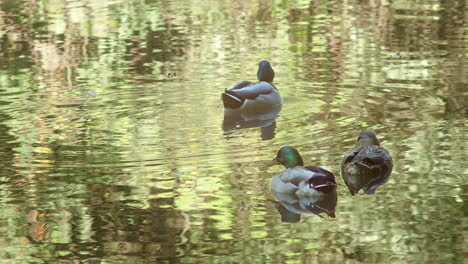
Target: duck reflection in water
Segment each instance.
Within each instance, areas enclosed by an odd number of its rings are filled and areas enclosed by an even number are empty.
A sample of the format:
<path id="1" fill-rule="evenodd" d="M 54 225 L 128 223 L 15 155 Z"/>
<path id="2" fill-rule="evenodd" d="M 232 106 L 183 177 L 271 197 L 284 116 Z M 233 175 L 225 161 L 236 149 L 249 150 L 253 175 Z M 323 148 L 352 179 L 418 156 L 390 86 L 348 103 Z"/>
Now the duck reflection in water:
<path id="1" fill-rule="evenodd" d="M 249 128 L 261 128 L 262 134 L 262 140 L 273 139 L 276 126 L 275 120 L 282 108 L 282 98 L 277 88 L 272 84 L 275 74 L 269 62 L 264 60 L 259 63 L 257 75 L 259 82 L 254 83 L 247 81 L 242 81 L 235 84 L 231 87 L 226 89 L 222 96 L 224 108 L 224 113 L 223 130 L 228 131 L 236 129 Z"/>
<path id="2" fill-rule="evenodd" d="M 393 160 L 388 150 L 380 146 L 380 144 L 374 132 L 368 130 L 361 133 L 360 134 L 355 144 L 345 155 L 341 164 L 341 170 L 343 179 L 352 195 L 357 194 L 362 189 L 365 194 L 375 194 L 376 189 L 387 182 L 391 174 L 393 166 Z"/>
<path id="3" fill-rule="evenodd" d="M 323 217 L 322 214 L 326 214 L 330 217 L 335 218 L 335 210 L 337 203 L 337 193 L 335 188 L 330 192 L 324 194 L 320 196 L 313 196 L 309 197 L 305 196 L 298 196 L 294 194 L 290 193 L 286 193 L 276 192 L 272 190 L 272 193 L 277 200 L 275 204 L 276 207 L 281 216 L 281 221 L 291 223 L 300 222 L 302 214 L 314 215 L 318 215 L 319 217 Z"/>
<path id="4" fill-rule="evenodd" d="M 333 173 L 325 169 L 314 166 L 303 166 L 303 160 L 298 151 L 294 147 L 286 146 L 279 150 L 273 163 L 285 165 L 286 169 L 271 179 L 271 192 L 281 205 L 278 209 L 282 216 L 282 220 L 292 222 L 300 220 L 300 214 L 318 214 L 325 213 L 331 217 L 335 217 L 334 213 L 337 201 L 336 184 Z"/>
<path id="5" fill-rule="evenodd" d="M 226 132 L 238 129 L 253 128 L 260 128 L 262 140 L 266 140 L 273 139 L 275 135 L 276 125 L 275 119 L 277 118 L 279 111 L 271 112 L 267 115 L 257 116 L 242 116 L 237 113 L 227 112 L 225 111 L 224 119 L 222 129 Z"/>

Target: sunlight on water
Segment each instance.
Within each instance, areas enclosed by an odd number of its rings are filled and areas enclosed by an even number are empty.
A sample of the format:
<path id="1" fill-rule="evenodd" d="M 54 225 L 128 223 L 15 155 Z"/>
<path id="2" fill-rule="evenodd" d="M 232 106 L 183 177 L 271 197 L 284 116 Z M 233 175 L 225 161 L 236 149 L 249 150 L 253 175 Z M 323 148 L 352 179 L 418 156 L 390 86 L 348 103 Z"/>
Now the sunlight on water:
<path id="1" fill-rule="evenodd" d="M 313 1 L 147 1 L 53 2 L 43 0 L 32 3 L 27 1 L 8 1 L 0 5 L 1 40 L 0 89 L 0 223 L 0 258 L 11 262 L 182 263 L 431 263 L 462 263 L 464 255 L 462 234 L 466 185 L 465 153 L 466 115 L 463 25 L 464 1 L 369 1 L 324 3 Z M 270 179 L 285 168 L 270 165 L 279 148 L 287 145 L 298 147 L 306 165 L 324 167 L 335 174 L 337 190 L 306 206 L 270 192 Z M 354 144 L 360 132 L 369 129 L 375 132 L 382 146 L 390 151 L 395 166 L 387 182 L 377 188 L 375 195 L 351 195 L 342 178 L 340 165 L 344 155 Z M 256 81 L 259 60 L 269 60 L 275 72 L 274 84 L 281 94 L 284 103 L 279 110 L 261 120 L 227 119 L 220 94 L 239 81 Z"/>

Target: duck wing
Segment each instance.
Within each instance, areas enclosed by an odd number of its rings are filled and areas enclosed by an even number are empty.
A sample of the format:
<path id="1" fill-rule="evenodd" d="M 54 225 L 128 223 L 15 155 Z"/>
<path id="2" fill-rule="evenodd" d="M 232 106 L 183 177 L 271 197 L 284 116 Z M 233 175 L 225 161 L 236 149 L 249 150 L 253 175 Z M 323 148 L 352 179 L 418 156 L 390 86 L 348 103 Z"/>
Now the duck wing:
<path id="1" fill-rule="evenodd" d="M 379 146 L 369 146 L 362 148 L 353 158 L 353 163 L 358 163 L 366 165 L 372 168 L 372 167 L 377 166 L 381 164 L 390 159 L 391 159 L 391 156 L 389 152 L 385 149 Z"/>
<path id="2" fill-rule="evenodd" d="M 352 181 L 350 173 L 348 172 L 349 166 L 353 160 L 356 155 L 362 150 L 362 147 L 354 147 L 350 149 L 350 150 L 346 152 L 341 164 L 341 169 L 342 177 L 346 185 L 350 191 L 353 196 L 356 192 L 357 192 L 351 182 Z"/>
<path id="3" fill-rule="evenodd" d="M 390 159 L 391 159 L 390 153 L 385 149 L 379 146 L 367 146 L 363 147 L 357 147 L 353 148 L 346 153 L 344 157 L 341 165 L 342 169 L 349 163 L 355 163 L 362 164 L 366 165 L 370 167 L 381 164 Z"/>
<path id="4" fill-rule="evenodd" d="M 308 184 L 312 184 L 316 190 L 320 191 L 324 193 L 327 193 L 335 189 L 336 189 L 336 182 L 333 173 L 327 170 L 320 167 L 312 166 L 306 166 L 305 169 L 313 172 L 314 174 L 307 182 Z"/>
<path id="5" fill-rule="evenodd" d="M 391 156 L 389 152 L 385 149 L 381 147 L 377 146 L 371 146 L 371 148 L 367 148 L 362 154 L 362 156 L 360 152 L 354 159 L 356 163 L 362 166 L 366 166 L 372 171 L 375 176 L 369 180 L 369 182 L 364 186 L 362 188 L 365 194 L 374 194 L 377 188 L 382 185 L 386 183 L 390 177 L 393 166 L 393 161 Z"/>
<path id="6" fill-rule="evenodd" d="M 271 84 L 267 82 L 262 82 L 252 83 L 247 81 L 243 81 L 238 83 L 237 83 L 231 87 L 227 89 L 226 89 L 225 93 L 233 95 L 243 100 L 247 99 L 252 100 L 253 100 L 257 97 L 262 94 L 268 94 L 273 92 L 276 88 Z"/>
<path id="7" fill-rule="evenodd" d="M 234 91 L 239 90 L 248 86 L 252 84 L 251 82 L 246 81 L 242 81 L 235 84 L 231 87 L 225 90 L 221 97 L 225 108 L 230 108 L 235 109 L 241 107 L 245 100 L 245 98 L 236 94 Z"/>
<path id="8" fill-rule="evenodd" d="M 252 82 L 246 81 L 241 81 L 226 89 L 225 92 L 230 92 L 234 90 L 238 90 L 243 88 L 252 84 Z"/>
<path id="9" fill-rule="evenodd" d="M 363 147 L 353 147 L 353 148 L 346 152 L 341 164 L 342 170 L 344 166 L 344 165 L 350 163 L 357 154 L 361 151 Z"/>
<path id="10" fill-rule="evenodd" d="M 271 190 L 282 193 L 287 192 L 294 192 L 294 193 L 298 190 L 301 183 L 305 183 L 312 178 L 315 173 L 311 171 L 307 170 L 303 167 L 296 167 L 290 168 L 285 170 L 274 177 L 271 182 Z"/>

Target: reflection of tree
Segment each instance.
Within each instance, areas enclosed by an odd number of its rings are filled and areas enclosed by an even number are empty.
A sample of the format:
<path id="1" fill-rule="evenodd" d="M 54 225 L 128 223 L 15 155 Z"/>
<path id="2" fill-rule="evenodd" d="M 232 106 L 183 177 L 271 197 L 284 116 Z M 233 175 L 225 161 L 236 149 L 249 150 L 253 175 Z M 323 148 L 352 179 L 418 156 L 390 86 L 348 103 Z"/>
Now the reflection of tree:
<path id="1" fill-rule="evenodd" d="M 466 113 L 467 109 L 466 97 L 460 96 L 466 89 L 467 78 L 468 74 L 465 66 L 465 48 L 463 42 L 465 31 L 463 24 L 465 20 L 465 14 L 462 10 L 466 10 L 466 1 L 448 0 L 450 1 L 441 1 L 441 8 L 439 12 L 441 18 L 438 24 L 438 38 L 447 42 L 447 55 L 442 59 L 440 64 L 441 68 L 440 76 L 442 84 L 439 92 L 442 96 L 441 97 L 446 103 L 446 108 L 448 115 L 460 111 L 461 114 Z"/>
<path id="2" fill-rule="evenodd" d="M 135 175 L 118 162 L 129 161 L 128 148 L 141 155 L 140 145 L 151 148 L 158 158 L 187 156 L 187 151 L 211 151 L 210 140 L 184 145 L 176 141 L 205 133 L 202 127 L 212 120 L 201 116 L 200 127 L 180 130 L 185 124 L 173 120 L 184 106 L 192 106 L 165 90 L 188 91 L 198 85 L 160 85 L 156 75 L 184 67 L 198 73 L 196 67 L 202 63 L 211 71 L 210 77 L 226 79 L 227 69 L 234 64 L 239 67 L 262 56 L 272 57 L 284 73 L 282 90 L 286 96 L 308 100 L 301 107 L 300 127 L 294 137 L 279 136 L 312 147 L 307 154 L 318 164 L 337 164 L 358 129 L 376 126 L 403 161 L 412 145 L 421 144 L 420 148 L 428 150 L 411 166 L 399 167 L 401 180 L 403 172 L 415 177 L 414 168 L 436 179 L 439 172 L 457 172 L 450 152 L 444 161 L 436 161 L 444 150 L 439 143 L 456 128 L 439 129 L 439 97 L 445 102 L 447 113 L 465 106 L 464 92 L 463 43 L 465 1 L 434 1 L 432 6 L 441 6 L 437 11 L 425 9 L 424 1 L 352 1 L 348 3 L 319 1 L 176 1 L 124 1 L 101 5 L 101 1 L 60 1 L 64 8 L 54 8 L 56 1 L 3 1 L 1 6 L 0 75 L 11 82 L 5 86 L 15 96 L 0 98 L 10 103 L 0 115 L 0 152 L 1 190 L 17 204 L 4 206 L 13 214 L 22 216 L 9 221 L 33 241 L 50 245 L 50 252 L 71 251 L 75 258 L 118 256 L 132 258 L 146 256 L 168 260 L 186 245 L 196 253 L 226 257 L 233 252 L 245 253 L 231 257 L 246 262 L 261 251 L 268 260 L 299 260 L 303 255 L 319 262 L 325 256 L 338 262 L 344 258 L 381 261 L 388 258 L 378 254 L 383 244 L 396 244 L 411 253 L 415 244 L 436 251 L 460 242 L 460 237 L 447 235 L 456 233 L 461 216 L 452 217 L 457 205 L 451 196 L 439 201 L 399 186 L 418 199 L 395 202 L 389 210 L 380 209 L 374 226 L 368 223 L 370 212 L 356 205 L 340 211 L 358 212 L 348 218 L 338 216 L 339 223 L 309 220 L 296 227 L 277 226 L 277 217 L 263 211 L 262 184 L 269 175 L 254 161 L 234 163 L 247 146 L 259 156 L 264 154 L 266 147 L 253 141 L 237 146 L 204 172 L 211 175 L 199 179 L 202 183 L 214 175 L 220 179 L 219 188 L 211 192 L 180 194 L 207 206 L 194 212 L 198 224 L 187 231 L 186 217 L 172 199 L 138 197 L 149 204 L 149 208 L 139 209 L 131 205 L 128 197 L 133 190 L 124 182 Z M 158 84 L 150 102 L 141 102 L 142 96 L 134 89 L 127 93 L 115 93 L 115 89 L 127 84 L 133 80 Z M 161 102 L 165 100 L 164 112 L 151 117 L 151 126 L 141 127 L 134 115 Z M 190 162 L 175 159 L 162 167 L 173 172 L 183 167 L 200 173 L 197 155 L 191 154 Z M 216 192 L 223 192 L 224 206 L 252 200 L 255 209 L 231 212 L 229 208 L 216 208 Z M 380 238 L 382 242 L 356 238 L 361 230 L 391 230 L 385 235 L 370 232 L 364 236 Z M 428 219 L 438 224 L 436 238 L 447 243 L 431 244 Z M 83 97 L 83 89 L 96 90 L 100 101 L 96 103 Z M 447 204 L 450 210 L 419 215 L 419 208 L 437 207 L 444 208 Z M 163 132 L 153 133 L 167 141 L 141 139 L 141 135 L 158 129 Z M 182 245 L 181 233 L 200 238 Z M 219 249 L 219 238 L 232 235 L 224 249 Z M 323 102 L 317 111 L 303 112 L 318 101 Z M 420 176 L 415 178 L 410 188 L 418 187 Z M 296 128 L 279 126 L 278 133 Z M 233 224 L 222 227 L 220 219 Z M 288 40 L 283 39 L 284 27 L 288 32 Z M 277 246 L 288 241 L 288 249 Z M 384 221 L 396 223 L 399 230 Z M 375 202 L 384 205 L 388 201 L 380 200 Z M 431 66 L 420 66 L 428 60 Z"/>
<path id="3" fill-rule="evenodd" d="M 352 125 L 359 126 L 365 121 L 360 119 L 361 115 L 366 117 L 364 127 L 404 118 L 412 119 L 413 113 L 402 115 L 395 114 L 394 110 L 408 104 L 417 109 L 422 107 L 427 103 L 415 101 L 413 95 L 414 91 L 396 88 L 401 85 L 412 85 L 435 88 L 440 87 L 435 70 L 424 66 L 424 61 L 444 64 L 447 73 L 444 77 L 453 76 L 455 80 L 446 81 L 452 85 L 452 89 L 444 93 L 443 99 L 456 100 L 453 94 L 460 94 L 461 85 L 453 85 L 458 80 L 463 79 L 463 74 L 449 74 L 463 68 L 460 63 L 462 51 L 451 48 L 463 45 L 453 45 L 441 46 L 437 44 L 438 37 L 436 33 L 439 28 L 444 32 L 447 27 L 451 33 L 448 39 L 459 40 L 463 29 L 460 25 L 463 13 L 454 11 L 453 6 L 463 7 L 462 1 L 452 1 L 444 8 L 440 8 L 442 15 L 440 20 L 431 18 L 438 14 L 418 2 L 413 8 L 410 3 L 392 3 L 384 1 L 370 2 L 361 1 L 348 8 L 343 6 L 319 6 L 312 1 L 310 7 L 301 9 L 290 7 L 290 42 L 297 47 L 306 47 L 296 51 L 298 68 L 305 69 L 297 74 L 298 78 L 308 80 L 312 84 L 310 88 L 303 88 L 311 95 L 316 93 L 322 82 L 330 84 L 330 80 L 336 81 L 337 85 L 323 88 L 326 92 L 320 99 L 324 102 L 321 113 L 310 117 L 311 123 L 315 120 L 324 120 L 329 123 L 329 131 L 337 128 L 335 122 L 347 113 L 358 122 Z M 392 99 L 372 95 L 372 91 L 378 91 L 383 87 L 390 87 L 395 92 L 387 95 Z M 321 30 L 326 29 L 327 43 L 320 43 Z M 450 62 L 439 59 L 439 55 L 445 52 L 450 55 Z M 453 109 L 463 108 L 463 102 L 452 102 Z M 338 91 L 342 97 L 344 91 L 347 95 L 346 100 L 337 101 Z M 317 54 L 320 49 L 326 50 L 329 55 Z M 430 75 L 428 81 L 421 78 L 428 71 Z M 400 56 L 399 60 L 388 60 L 392 56 Z M 435 101 L 439 100 L 432 94 L 426 94 Z M 330 61 L 321 59 L 330 55 Z M 323 15 L 327 15 L 330 19 L 322 19 Z M 397 75 L 402 79 L 396 79 L 392 77 Z M 377 48 L 373 45 L 381 46 L 385 48 Z M 427 56 L 419 55 L 427 52 Z M 344 81 L 346 85 L 339 85 Z M 320 97 L 315 94 L 313 98 Z M 308 26 L 303 26 L 306 21 Z M 407 74 L 411 71 L 415 74 Z"/>
<path id="4" fill-rule="evenodd" d="M 325 123 L 320 132 L 343 136 L 338 145 L 330 146 L 322 142 L 318 131 L 306 132 L 314 134 L 314 148 L 323 148 L 335 153 L 345 149 L 346 139 L 354 139 L 352 133 L 370 126 L 380 127 L 383 133 L 398 139 L 391 143 L 402 159 L 408 159 L 408 147 L 424 141 L 420 148 L 425 150 L 417 160 L 410 169 L 419 171 L 420 175 L 438 177 L 434 171 L 438 169 L 433 162 L 440 165 L 436 152 L 442 138 L 435 137 L 434 133 L 441 133 L 448 138 L 454 131 L 448 131 L 431 122 L 439 112 L 439 97 L 446 101 L 448 110 L 454 110 L 464 106 L 466 100 L 461 97 L 464 77 L 462 48 L 463 12 L 465 5 L 463 1 L 445 1 L 439 12 L 424 9 L 425 1 L 417 1 L 415 6 L 402 1 L 384 4 L 385 1 L 351 3 L 352 8 L 340 7 L 335 10 L 331 7 L 331 18 L 320 20 L 313 17 L 318 11 L 307 16 L 296 14 L 307 14 L 306 9 L 292 11 L 294 19 L 290 19 L 290 42 L 297 47 L 315 47 L 316 51 L 321 44 L 313 38 L 304 38 L 310 35 L 321 36 L 316 23 L 326 24 L 328 42 L 324 44 L 327 51 L 333 54 L 335 65 L 330 62 L 314 62 L 315 58 L 320 59 L 324 57 L 301 49 L 296 50 L 298 68 L 304 69 L 296 75 L 309 81 L 314 88 L 304 88 L 311 101 L 319 99 L 325 102 L 319 113 L 314 113 L 304 118 L 305 123 L 318 124 Z M 331 242 L 319 248 L 342 248 L 345 258 L 382 261 L 385 257 L 374 253 L 381 244 L 376 242 L 366 242 L 366 236 L 352 237 L 361 230 L 390 230 L 385 237 L 369 231 L 369 237 L 375 236 L 390 244 L 395 237 L 404 236 L 392 250 L 415 251 L 431 249 L 442 250 L 444 242 L 435 246 L 430 239 L 432 232 L 419 224 L 430 218 L 436 223 L 446 222 L 452 216 L 452 225 L 438 225 L 440 240 L 452 239 L 442 233 L 457 234 L 456 226 L 461 227 L 457 220 L 461 218 L 452 214 L 435 213 L 430 216 L 406 211 L 405 208 L 441 208 L 445 202 L 456 212 L 455 200 L 451 199 L 434 206 L 434 200 L 414 200 L 401 202 L 402 213 L 379 211 L 380 219 L 387 219 L 400 228 L 391 227 L 388 223 L 377 223 L 378 227 L 370 225 L 366 218 L 360 215 L 361 208 L 348 208 L 344 211 L 357 212 L 350 221 L 361 226 L 351 226 L 350 230 L 342 229 L 332 232 L 322 232 L 320 241 Z M 461 237 L 454 235 L 453 257 L 460 254 Z M 313 157 L 322 164 L 333 164 L 333 157 L 326 155 Z M 306 27 L 293 23 L 306 21 L 316 29 L 311 34 Z M 330 87 L 321 88 L 324 75 L 337 82 L 335 87 L 332 82 L 326 82 Z M 447 169 L 457 175 L 462 174 L 459 169 Z M 382 88 L 388 88 L 392 93 L 384 94 Z M 342 24 L 334 23 L 334 18 L 339 18 Z M 427 60 L 433 67 L 423 66 Z M 347 12 L 335 17 L 344 8 Z M 453 149 L 456 156 L 460 149 Z M 432 19 L 440 13 L 440 19 Z M 426 115 L 434 115 L 429 120 Z M 437 139 L 429 143 L 427 139 Z M 317 257 L 322 254 L 310 254 Z M 448 255 L 443 259 L 452 259 Z M 387 75 L 390 68 L 392 75 Z M 315 72 L 319 69 L 326 72 Z M 418 88 L 417 92 L 410 87 Z M 369 216 L 378 213 L 373 211 Z M 437 68 L 441 65 L 442 72 Z M 323 91 L 323 95 L 316 94 Z"/>
<path id="5" fill-rule="evenodd" d="M 142 257 L 160 261 L 167 260 L 172 262 L 178 259 L 182 252 L 187 239 L 188 221 L 187 216 L 175 209 L 169 208 L 161 208 L 173 204 L 172 199 L 155 199 L 149 200 L 149 208 L 145 209 L 139 209 L 125 204 L 125 202 L 111 201 L 105 197 L 109 193 L 117 193 L 115 187 L 100 185 L 94 185 L 93 188 L 94 197 L 92 199 L 100 202 L 90 207 L 89 215 L 93 218 L 92 233 L 92 238 L 95 242 L 95 255 L 108 259 L 134 258 L 139 259 Z"/>
<path id="6" fill-rule="evenodd" d="M 10 132 L 10 127 L 3 125 L 3 121 L 11 118 L 11 117 L 0 112 L 0 143 L 1 141 L 0 148 L 0 174 L 2 177 L 6 177 L 14 175 L 14 172 L 11 166 L 13 162 L 15 153 L 13 149 L 18 145 L 15 143 L 16 139 Z"/>
<path id="7" fill-rule="evenodd" d="M 81 220 L 92 216 L 72 208 L 86 208 L 87 204 L 73 196 L 85 195 L 93 190 L 85 188 L 84 183 L 91 182 L 113 183 L 122 174 L 114 169 L 111 173 L 107 168 L 89 170 L 78 165 L 98 161 L 102 163 L 118 161 L 121 157 L 109 153 L 119 153 L 118 144 L 112 138 L 112 132 L 103 129 L 102 121 L 94 118 L 102 109 L 96 111 L 89 108 L 85 99 L 76 96 L 77 89 L 82 83 L 82 74 L 89 62 L 108 55 L 112 57 L 109 65 L 122 65 L 122 61 L 139 61 L 138 57 L 143 53 L 142 63 L 131 66 L 137 69 L 144 63 L 155 61 L 163 62 L 182 54 L 184 39 L 172 20 L 164 19 L 160 30 L 153 30 L 144 26 L 133 29 L 134 36 L 115 37 L 111 27 L 106 35 L 111 40 L 105 50 L 97 39 L 84 33 L 78 24 L 66 14 L 55 16 L 52 21 L 43 21 L 44 17 L 62 12 L 69 12 L 69 9 L 60 10 L 41 2 L 16 1 L 15 5 L 1 6 L 8 9 L 1 13 L 1 23 L 8 22 L 5 28 L 7 32 L 2 34 L 0 55 L 2 62 L 0 69 L 5 70 L 2 74 L 26 78 L 28 82 L 13 84 L 21 92 L 12 105 L 18 112 L 0 116 L 0 149 L 1 162 L 0 167 L 2 177 L 14 176 L 6 180 L 1 190 L 9 190 L 8 196 L 1 199 L 14 199 L 28 208 L 15 224 L 18 229 L 26 231 L 32 242 L 50 242 L 50 230 L 59 230 L 61 239 L 71 242 L 69 250 L 80 256 L 80 251 L 90 249 L 80 241 L 79 235 L 86 236 L 86 226 L 80 231 L 61 228 L 69 225 L 82 227 Z M 117 234 L 124 230 L 143 228 L 141 237 L 137 235 L 135 242 L 156 240 L 160 242 L 148 246 L 147 251 L 153 250 L 153 256 L 173 256 L 177 249 L 176 242 L 182 241 L 175 234 L 180 235 L 185 226 L 185 218 L 173 210 L 157 208 L 144 212 L 122 205 L 111 205 L 120 209 L 116 212 L 105 212 L 111 220 L 123 224 L 108 232 Z M 70 204 L 73 217 L 69 218 L 65 216 L 61 220 L 43 211 L 63 212 L 62 201 Z M 114 71 L 124 72 L 119 76 L 125 81 L 130 71 L 111 67 L 97 73 L 112 76 Z M 64 26 L 65 30 L 62 35 L 48 31 L 53 23 Z M 144 51 L 133 50 L 129 44 L 135 42 L 147 47 Z M 119 191 L 110 187 L 106 192 L 97 192 L 104 195 L 115 196 Z M 104 248 L 112 241 L 98 240 L 97 248 Z M 122 17 L 138 17 L 139 14 L 122 12 Z M 123 23 L 115 27 L 124 31 L 127 24 Z M 32 67 L 32 71 L 24 75 L 22 70 Z M 118 253 L 120 249 L 117 243 L 112 252 Z M 90 230 L 100 235 L 103 231 Z M 178 230 L 169 232 L 174 225 Z M 95 220 L 99 229 L 99 216 Z M 132 233 L 126 241 L 132 241 Z M 55 250 L 52 242 L 49 249 Z M 74 243 L 83 247 L 72 247 Z M 143 40 L 139 35 L 147 35 Z M 24 166 L 34 166 L 28 170 Z M 6 22 L 5 14 L 9 15 Z M 8 208 L 14 211 L 14 206 Z"/>

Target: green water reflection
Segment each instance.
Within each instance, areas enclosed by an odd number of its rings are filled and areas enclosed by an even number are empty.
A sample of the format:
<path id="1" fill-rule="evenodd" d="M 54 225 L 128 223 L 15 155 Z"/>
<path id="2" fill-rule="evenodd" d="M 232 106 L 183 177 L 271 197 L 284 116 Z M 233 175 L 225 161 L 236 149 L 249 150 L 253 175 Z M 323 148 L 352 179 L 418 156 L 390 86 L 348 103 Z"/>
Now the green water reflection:
<path id="1" fill-rule="evenodd" d="M 5 1 L 0 1 L 0 187 L 0 258 L 12 263 L 152 263 L 156 262 L 187 263 L 462 263 L 464 258 L 464 227 L 466 191 L 466 83 L 464 25 L 465 1 L 249 1 L 80 1 Z M 284 144 L 297 147 L 309 165 L 320 165 L 333 171 L 338 181 L 338 199 L 334 218 L 303 215 L 297 224 L 282 223 L 274 197 L 269 191 L 269 180 L 282 168 L 266 166 Z M 258 61 L 268 59 L 276 72 L 275 83 L 285 100 L 271 140 L 262 140 L 260 128 L 251 128 L 223 131 L 223 108 L 219 93 L 241 79 L 255 81 Z M 382 144 L 392 153 L 395 165 L 390 180 L 374 195 L 351 196 L 340 176 L 339 166 L 344 153 L 353 145 L 357 135 L 365 129 L 375 130 Z"/>

